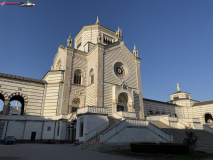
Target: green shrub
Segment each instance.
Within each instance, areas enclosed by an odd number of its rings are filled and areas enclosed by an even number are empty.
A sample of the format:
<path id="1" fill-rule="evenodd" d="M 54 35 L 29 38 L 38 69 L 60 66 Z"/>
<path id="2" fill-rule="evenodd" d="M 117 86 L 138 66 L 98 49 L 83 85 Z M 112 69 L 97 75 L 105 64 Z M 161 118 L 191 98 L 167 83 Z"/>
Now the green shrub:
<path id="1" fill-rule="evenodd" d="M 187 132 L 189 131 L 185 131 L 187 138 L 184 138 L 183 143 L 188 144 L 191 150 L 194 150 L 196 147 L 196 143 L 198 139 L 196 135 L 192 132 L 191 131 Z"/>
<path id="2" fill-rule="evenodd" d="M 188 144 L 178 143 L 163 143 L 159 144 L 153 143 L 130 143 L 131 149 L 132 151 L 142 153 L 140 152 L 147 153 L 158 153 L 175 154 L 187 154 L 189 152 L 189 148 Z"/>

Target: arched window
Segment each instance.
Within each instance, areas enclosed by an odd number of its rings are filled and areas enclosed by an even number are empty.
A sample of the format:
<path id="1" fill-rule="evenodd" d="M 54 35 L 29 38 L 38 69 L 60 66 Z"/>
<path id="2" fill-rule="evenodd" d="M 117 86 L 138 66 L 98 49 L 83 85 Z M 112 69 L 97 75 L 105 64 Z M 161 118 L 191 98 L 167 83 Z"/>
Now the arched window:
<path id="1" fill-rule="evenodd" d="M 82 77 L 82 73 L 78 68 L 76 71 L 75 69 L 74 76 L 74 84 L 79 84 L 80 86 Z"/>
<path id="2" fill-rule="evenodd" d="M 93 67 L 90 71 L 89 76 L 90 74 L 90 84 L 94 83 L 94 72 Z"/>

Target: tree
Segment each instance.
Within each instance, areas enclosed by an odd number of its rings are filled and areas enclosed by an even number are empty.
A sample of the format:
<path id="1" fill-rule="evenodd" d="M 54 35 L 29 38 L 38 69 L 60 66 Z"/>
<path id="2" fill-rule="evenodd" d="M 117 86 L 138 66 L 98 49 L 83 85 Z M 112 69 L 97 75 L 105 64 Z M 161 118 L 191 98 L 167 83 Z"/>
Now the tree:
<path id="1" fill-rule="evenodd" d="M 185 143 L 189 145 L 189 149 L 192 150 L 194 150 L 196 147 L 196 143 L 198 139 L 197 137 L 193 132 L 189 131 L 185 131 L 185 133 L 187 137 L 185 139 L 184 137 L 183 143 Z"/>

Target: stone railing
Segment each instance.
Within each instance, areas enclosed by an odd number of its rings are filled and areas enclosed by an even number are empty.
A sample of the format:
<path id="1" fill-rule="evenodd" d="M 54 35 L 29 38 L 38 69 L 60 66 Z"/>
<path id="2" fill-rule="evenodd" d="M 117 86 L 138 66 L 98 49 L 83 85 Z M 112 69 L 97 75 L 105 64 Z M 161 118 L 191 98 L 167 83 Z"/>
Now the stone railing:
<path id="1" fill-rule="evenodd" d="M 203 129 L 208 132 L 213 134 L 213 125 L 203 125 Z"/>
<path id="2" fill-rule="evenodd" d="M 127 119 L 123 121 L 106 132 L 100 135 L 100 141 L 103 142 L 107 141 L 110 138 L 114 135 L 119 132 L 126 127 L 130 126 L 132 127 L 136 126 L 134 127 L 145 127 L 147 128 L 156 134 L 170 142 L 173 142 L 173 136 L 169 133 L 148 122 L 147 121 L 139 120 L 133 120 Z"/>
<path id="3" fill-rule="evenodd" d="M 149 116 L 151 117 L 146 117 L 147 120 L 154 121 L 159 121 L 165 124 L 174 128 L 185 129 L 185 125 L 187 126 L 187 124 L 183 124 L 185 123 L 180 122 L 178 118 L 174 117 L 164 116 Z"/>
<path id="4" fill-rule="evenodd" d="M 198 118 L 182 118 L 182 120 L 188 123 L 200 123 L 200 119 Z"/>
<path id="5" fill-rule="evenodd" d="M 182 119 L 180 119 L 179 117 L 178 122 L 184 124 L 186 127 L 193 128 L 193 126 L 191 126 L 191 124 L 187 122 Z"/>
<path id="6" fill-rule="evenodd" d="M 107 129 L 108 125 L 109 125 L 109 121 L 108 121 L 106 122 L 105 122 L 96 128 L 95 128 L 87 133 L 83 134 L 85 135 L 85 142 L 96 136 L 98 134 L 106 129 Z"/>
<path id="7" fill-rule="evenodd" d="M 127 112 L 119 111 L 116 113 L 122 117 L 127 118 L 132 118 L 136 119 L 136 113 L 132 112 Z"/>
<path id="8" fill-rule="evenodd" d="M 107 114 L 107 109 L 106 108 L 94 107 L 87 106 L 87 107 L 80 108 L 77 110 L 77 114 L 94 113 L 101 114 Z"/>

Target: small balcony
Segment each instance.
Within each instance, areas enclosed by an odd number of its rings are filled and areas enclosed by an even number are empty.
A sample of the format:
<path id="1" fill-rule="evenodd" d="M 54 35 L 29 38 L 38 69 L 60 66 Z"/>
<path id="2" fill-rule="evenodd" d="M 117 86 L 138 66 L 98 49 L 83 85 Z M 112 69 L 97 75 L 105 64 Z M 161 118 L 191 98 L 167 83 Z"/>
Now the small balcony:
<path id="1" fill-rule="evenodd" d="M 77 114 L 94 113 L 99 114 L 108 114 L 107 109 L 108 108 L 99 107 L 85 106 L 87 107 L 80 108 L 77 110 Z"/>

